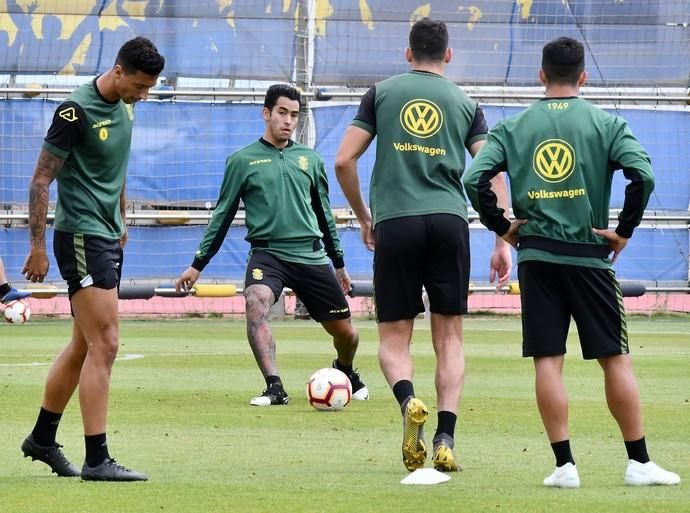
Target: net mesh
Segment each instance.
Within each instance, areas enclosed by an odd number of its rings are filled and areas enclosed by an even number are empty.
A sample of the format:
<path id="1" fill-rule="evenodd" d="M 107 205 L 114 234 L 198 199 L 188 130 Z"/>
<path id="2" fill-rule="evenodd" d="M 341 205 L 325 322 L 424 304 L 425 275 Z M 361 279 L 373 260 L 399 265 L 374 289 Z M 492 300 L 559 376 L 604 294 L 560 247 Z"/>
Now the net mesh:
<path id="1" fill-rule="evenodd" d="M 260 114 L 263 91 L 273 81 L 298 82 L 306 88 L 311 123 L 306 138 L 324 157 L 331 184 L 331 200 L 337 216 L 351 274 L 356 278 L 371 279 L 371 256 L 362 247 L 333 172 L 335 154 L 343 132 L 355 114 L 360 95 L 376 81 L 409 69 L 403 55 L 411 22 L 425 16 L 447 21 L 454 55 L 446 74 L 481 102 L 490 125 L 520 110 L 542 92 L 536 79 L 543 44 L 554 37 L 568 35 L 584 42 L 590 79 L 585 95 L 600 95 L 602 106 L 625 117 L 636 135 L 651 154 L 658 182 L 647 215 L 670 216 L 670 220 L 646 220 L 617 269 L 621 279 L 688 284 L 688 206 L 690 202 L 690 109 L 687 102 L 690 61 L 690 4 L 684 0 L 481 1 L 339 0 L 227 0 L 188 2 L 173 0 L 0 0 L 0 85 L 6 88 L 0 99 L 0 251 L 11 279 L 18 280 L 28 245 L 27 215 L 28 186 L 39 150 L 56 106 L 69 90 L 111 67 L 120 44 L 137 34 L 151 38 L 166 57 L 166 69 L 152 101 L 138 105 L 128 180 L 128 208 L 131 224 L 125 278 L 170 280 L 189 264 L 215 202 L 227 155 L 256 139 L 264 131 Z M 247 249 L 241 215 L 220 252 L 204 273 L 207 278 L 242 280 Z M 483 230 L 472 230 L 473 280 L 487 281 L 492 237 Z M 367 192 L 375 145 L 360 159 L 362 189 Z M 623 180 L 615 183 L 614 208 L 622 205 Z M 29 85 L 47 88 L 39 96 L 16 89 Z M 53 262 L 49 280 L 61 281 Z M 51 207 L 57 190 L 52 186 Z"/>

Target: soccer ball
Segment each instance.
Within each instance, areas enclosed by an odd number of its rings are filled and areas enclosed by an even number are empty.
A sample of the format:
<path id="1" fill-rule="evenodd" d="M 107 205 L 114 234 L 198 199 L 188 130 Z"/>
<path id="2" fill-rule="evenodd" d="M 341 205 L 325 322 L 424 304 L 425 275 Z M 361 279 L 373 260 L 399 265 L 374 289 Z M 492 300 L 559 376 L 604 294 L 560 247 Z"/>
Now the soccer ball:
<path id="1" fill-rule="evenodd" d="M 344 373 L 337 369 L 333 368 L 323 368 L 315 372 L 310 378 L 307 384 L 306 392 L 309 403 L 316 409 L 322 411 L 334 411 L 341 410 L 351 401 L 352 390 L 350 380 Z"/>
<path id="2" fill-rule="evenodd" d="M 21 324 L 29 321 L 31 313 L 28 303 L 23 300 L 15 300 L 8 303 L 7 304 L 4 311 L 4 317 L 7 322 Z"/>

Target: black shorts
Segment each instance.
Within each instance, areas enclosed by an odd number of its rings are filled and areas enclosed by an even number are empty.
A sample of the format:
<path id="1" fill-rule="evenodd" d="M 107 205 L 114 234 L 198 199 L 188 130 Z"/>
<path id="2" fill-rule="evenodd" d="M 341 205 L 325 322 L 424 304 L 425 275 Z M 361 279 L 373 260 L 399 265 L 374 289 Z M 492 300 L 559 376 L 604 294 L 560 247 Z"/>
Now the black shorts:
<path id="1" fill-rule="evenodd" d="M 428 294 L 431 312 L 444 315 L 461 315 L 467 313 L 467 300 L 470 270 L 469 233 L 467 222 L 459 216 L 448 214 L 433 214 L 390 219 L 377 223 L 375 229 L 374 280 L 374 292 L 378 322 L 389 322 L 413 318 L 425 310 L 422 300 L 422 286 Z"/>
<path id="2" fill-rule="evenodd" d="M 592 359 L 629 353 L 627 327 L 621 290 L 612 269 L 600 269 L 535 261 L 519 263 L 518 272 L 521 296 L 523 336 L 523 356 L 530 357 L 562 355 L 566 353 L 566 343 L 571 317 L 575 320 L 584 359 Z"/>
<path id="3" fill-rule="evenodd" d="M 119 287 L 123 258 L 123 252 L 118 240 L 110 240 L 95 236 L 73 233 L 63 232 L 55 230 L 53 241 L 53 250 L 62 278 L 67 282 L 70 299 L 79 289 L 91 286 L 108 290 Z"/>
<path id="4" fill-rule="evenodd" d="M 333 268 L 329 264 L 317 265 L 295 263 L 281 260 L 265 250 L 254 249 L 249 259 L 246 270 L 244 286 L 245 290 L 252 285 L 259 284 L 268 286 L 272 290 L 276 301 L 280 296 L 284 287 L 289 287 L 300 299 L 313 319 L 318 322 L 333 320 L 346 319 L 351 316 L 349 305 L 336 278 Z"/>

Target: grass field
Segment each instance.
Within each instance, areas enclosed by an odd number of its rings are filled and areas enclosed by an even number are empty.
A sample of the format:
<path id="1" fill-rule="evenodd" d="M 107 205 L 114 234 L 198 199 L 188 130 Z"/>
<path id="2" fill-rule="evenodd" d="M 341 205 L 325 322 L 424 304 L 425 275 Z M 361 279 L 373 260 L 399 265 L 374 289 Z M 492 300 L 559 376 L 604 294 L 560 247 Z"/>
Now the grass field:
<path id="1" fill-rule="evenodd" d="M 0 512 L 100 512 L 443 512 L 690 512 L 690 317 L 630 319 L 631 347 L 644 405 L 650 455 L 659 464 L 680 474 L 684 481 L 677 487 L 633 488 L 622 485 L 627 458 L 617 427 L 606 410 L 601 372 L 595 362 L 582 362 L 574 332 L 566 364 L 573 448 L 583 485 L 579 490 L 544 489 L 540 482 L 555 464 L 533 398 L 532 361 L 520 358 L 519 319 L 512 317 L 487 317 L 466 319 L 467 378 L 456 434 L 459 458 L 466 469 L 439 486 L 403 486 L 398 482 L 407 475 L 400 458 L 401 425 L 398 408 L 377 366 L 376 324 L 360 320 L 361 344 L 357 364 L 372 394 L 371 401 L 352 403 L 343 412 L 318 413 L 306 403 L 303 384 L 314 370 L 329 365 L 334 351 L 318 325 L 307 320 L 274 324 L 280 369 L 292 402 L 286 407 L 254 408 L 247 401 L 265 386 L 244 337 L 244 323 L 224 319 L 122 322 L 120 358 L 114 369 L 110 402 L 109 446 L 114 457 L 151 477 L 147 483 L 89 483 L 53 476 L 43 464 L 23 459 L 18 445 L 33 426 L 48 365 L 70 335 L 69 320 L 39 320 L 23 326 L 0 325 Z M 420 320 L 414 344 L 417 395 L 433 406 L 433 355 L 428 324 Z M 58 435 L 67 456 L 80 467 L 83 461 L 82 431 L 76 396 L 64 415 Z M 426 430 L 429 442 L 437 423 L 434 407 Z"/>

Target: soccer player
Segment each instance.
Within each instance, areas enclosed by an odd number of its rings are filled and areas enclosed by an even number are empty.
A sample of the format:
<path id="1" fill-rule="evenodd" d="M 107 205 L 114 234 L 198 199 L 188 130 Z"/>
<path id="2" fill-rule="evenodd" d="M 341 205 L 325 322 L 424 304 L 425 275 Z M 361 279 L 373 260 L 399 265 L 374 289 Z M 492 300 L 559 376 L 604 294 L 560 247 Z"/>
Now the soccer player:
<path id="1" fill-rule="evenodd" d="M 29 292 L 19 292 L 16 288 L 12 287 L 7 278 L 2 258 L 0 258 L 0 302 L 5 304 L 15 300 L 23 299 L 31 295 Z"/>
<path id="2" fill-rule="evenodd" d="M 358 334 L 351 322 L 351 314 L 345 294 L 351 286 L 330 207 L 327 178 L 321 157 L 312 149 L 289 139 L 297 125 L 300 106 L 300 93 L 290 85 L 276 84 L 267 89 L 262 114 L 265 125 L 263 137 L 236 152 L 227 159 L 224 178 L 215 211 L 190 267 L 183 272 L 176 283 L 177 291 L 190 290 L 207 264 L 220 248 L 241 202 L 245 204 L 246 239 L 251 245 L 244 283 L 248 340 L 267 387 L 261 395 L 251 399 L 250 404 L 256 406 L 286 405 L 289 398 L 281 380 L 276 361 L 276 345 L 268 321 L 269 308 L 278 300 L 285 286 L 291 288 L 303 302 L 312 318 L 321 324 L 332 338 L 338 356 L 331 364 L 350 377 L 354 399 L 367 400 L 370 393 L 352 364 L 359 342 Z"/>
<path id="3" fill-rule="evenodd" d="M 596 359 L 603 370 L 607 404 L 622 433 L 629 460 L 623 481 L 629 485 L 670 485 L 680 483 L 679 475 L 666 471 L 651 462 L 647 453 L 639 394 L 629 355 L 628 335 L 620 288 L 611 266 L 639 224 L 655 183 L 649 157 L 623 119 L 596 108 L 577 95 L 586 78 L 583 46 L 572 38 L 560 37 L 544 46 L 539 78 L 545 87 L 545 97 L 518 115 L 502 121 L 490 132 L 487 142 L 463 178 L 468 195 L 484 224 L 519 250 L 518 273 L 521 293 L 524 357 L 534 357 L 536 397 L 538 408 L 556 459 L 556 470 L 543 481 L 545 486 L 576 488 L 581 484 L 570 446 L 568 427 L 568 403 L 562 377 L 567 335 L 571 317 L 577 326 L 584 359 Z M 616 229 L 607 229 L 613 172 L 621 168 L 629 182 Z M 518 220 L 509 222 L 489 186 L 492 177 L 503 171 L 508 172 L 514 213 Z"/>
<path id="4" fill-rule="evenodd" d="M 164 59 L 148 39 L 138 37 L 128 41 L 120 48 L 114 65 L 111 69 L 75 90 L 57 109 L 41 150 L 31 183 L 29 204 L 31 247 L 23 268 L 26 278 L 34 282 L 42 282 L 48 271 L 49 263 L 46 252 L 45 231 L 50 185 L 56 177 L 59 185 L 54 227 L 53 251 L 63 279 L 67 282 L 74 321 L 71 341 L 57 358 L 48 374 L 42 405 L 34 428 L 21 446 L 24 456 L 44 462 L 59 476 L 80 476 L 84 480 L 127 481 L 147 480 L 144 474 L 126 468 L 111 458 L 107 444 L 107 410 L 111 371 L 118 349 L 118 289 L 127 234 L 125 220 L 125 180 L 130 149 L 135 102 L 146 99 L 164 65 Z M 68 461 L 55 439 L 59 420 L 77 385 L 85 436 L 86 457 L 81 471 Z"/>
<path id="5" fill-rule="evenodd" d="M 357 114 L 345 133 L 336 157 L 337 178 L 360 224 L 363 242 L 374 253 L 374 288 L 378 322 L 380 366 L 400 406 L 404 422 L 402 451 L 404 465 L 411 471 L 423 466 L 427 455 L 421 431 L 429 412 L 425 404 L 415 396 L 410 348 L 415 318 L 423 310 L 422 287 L 426 290 L 430 301 L 432 339 L 437 361 L 435 380 L 437 396 L 438 423 L 433 442 L 433 462 L 436 469 L 443 471 L 460 471 L 454 452 L 454 434 L 464 377 L 462 315 L 466 313 L 470 265 L 467 208 L 461 182 L 465 161 L 465 149 L 475 156 L 486 138 L 487 127 L 482 109 L 443 75 L 452 55 L 445 23 L 425 18 L 412 25 L 405 56 L 411 67 L 410 71 L 375 84 L 363 97 Z M 376 156 L 370 187 L 371 212 L 364 202 L 357 173 L 357 161 L 375 137 L 377 137 Z M 497 278 L 499 288 L 510 278 L 511 264 L 510 246 L 497 237 L 490 265 L 490 280 Z M 496 193 L 507 201 L 504 177 L 495 178 Z"/>

